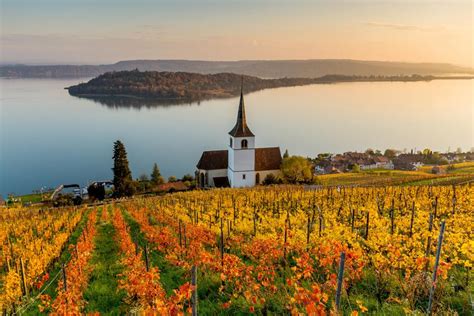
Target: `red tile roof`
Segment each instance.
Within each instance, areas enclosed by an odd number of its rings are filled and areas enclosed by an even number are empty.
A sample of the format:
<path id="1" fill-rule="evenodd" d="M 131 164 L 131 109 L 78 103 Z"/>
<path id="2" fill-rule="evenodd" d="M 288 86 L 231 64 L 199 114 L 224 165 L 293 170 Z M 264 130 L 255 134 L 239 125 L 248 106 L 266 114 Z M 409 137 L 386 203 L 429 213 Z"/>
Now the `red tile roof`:
<path id="1" fill-rule="evenodd" d="M 179 181 L 175 182 L 168 182 L 157 186 L 156 189 L 158 191 L 168 191 L 172 190 L 177 191 L 183 191 L 188 189 L 188 187 L 182 181 Z"/>
<path id="2" fill-rule="evenodd" d="M 215 151 L 204 151 L 197 165 L 197 168 L 205 170 L 228 169 L 228 150 L 217 150 Z"/>
<path id="3" fill-rule="evenodd" d="M 255 171 L 271 170 L 275 170 L 280 169 L 282 159 L 279 147 L 272 147 L 268 148 L 255 148 Z"/>

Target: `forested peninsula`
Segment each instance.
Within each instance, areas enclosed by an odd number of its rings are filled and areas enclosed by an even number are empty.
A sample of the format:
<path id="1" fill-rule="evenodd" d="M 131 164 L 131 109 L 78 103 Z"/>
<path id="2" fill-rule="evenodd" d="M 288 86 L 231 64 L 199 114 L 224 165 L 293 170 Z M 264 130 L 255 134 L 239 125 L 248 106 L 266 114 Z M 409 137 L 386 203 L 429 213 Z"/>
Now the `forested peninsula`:
<path id="1" fill-rule="evenodd" d="M 363 76 L 327 75 L 317 78 L 289 78 L 267 79 L 230 73 L 206 74 L 183 72 L 173 72 L 141 71 L 129 71 L 109 72 L 99 76 L 87 82 L 72 86 L 66 88 L 72 96 L 91 98 L 118 97 L 159 100 L 186 100 L 190 101 L 232 97 L 239 95 L 242 81 L 245 93 L 271 88 L 286 87 L 314 84 L 324 84 L 342 82 L 402 81 L 426 81 L 443 78 L 450 79 L 455 78 L 462 79 L 458 77 L 441 77 L 414 75 L 408 76 Z"/>

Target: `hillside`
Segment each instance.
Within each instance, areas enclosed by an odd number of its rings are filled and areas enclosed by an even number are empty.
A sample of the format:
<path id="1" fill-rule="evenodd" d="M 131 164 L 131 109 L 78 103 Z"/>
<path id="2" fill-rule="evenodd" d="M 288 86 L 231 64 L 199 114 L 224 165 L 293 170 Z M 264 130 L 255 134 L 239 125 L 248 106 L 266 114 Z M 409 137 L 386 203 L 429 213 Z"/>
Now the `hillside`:
<path id="1" fill-rule="evenodd" d="M 237 96 L 240 92 L 241 81 L 243 78 L 245 92 L 251 92 L 271 88 L 295 86 L 313 84 L 323 84 L 339 82 L 370 81 L 423 81 L 437 79 L 437 77 L 416 75 L 408 76 L 358 76 L 328 75 L 317 78 L 295 78 L 263 79 L 251 76 L 243 76 L 231 73 L 207 74 L 180 72 L 143 72 L 136 70 L 132 71 L 110 72 L 86 82 L 68 88 L 70 95 L 91 98 L 103 102 L 103 98 L 116 97 L 134 99 L 177 101 L 181 100 L 188 101 L 230 97 Z"/>
<path id="2" fill-rule="evenodd" d="M 206 74 L 213 74 L 227 72 L 267 78 L 295 77 L 304 78 L 310 78 L 319 77 L 330 74 L 367 76 L 371 75 L 382 76 L 408 75 L 415 74 L 425 75 L 464 74 L 474 74 L 474 70 L 470 68 L 441 63 L 411 63 L 376 61 L 369 61 L 334 59 L 312 59 L 310 60 L 254 60 L 232 61 L 162 60 L 134 60 L 120 61 L 114 64 L 94 65 L 8 65 L 0 66 L 0 77 L 21 78 L 79 78 L 94 77 L 110 71 L 120 71 L 137 69 L 143 71 L 192 72 Z"/>

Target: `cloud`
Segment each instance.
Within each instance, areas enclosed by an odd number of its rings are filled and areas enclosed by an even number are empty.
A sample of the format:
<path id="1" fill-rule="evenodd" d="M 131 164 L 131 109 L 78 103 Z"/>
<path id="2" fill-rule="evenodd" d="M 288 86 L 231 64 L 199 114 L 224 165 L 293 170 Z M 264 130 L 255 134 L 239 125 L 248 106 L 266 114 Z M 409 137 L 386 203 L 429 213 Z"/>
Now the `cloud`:
<path id="1" fill-rule="evenodd" d="M 364 25 L 372 27 L 383 28 L 405 31 L 413 31 L 432 32 L 439 31 L 443 29 L 442 27 L 426 27 L 413 25 L 403 24 L 388 23 L 378 22 L 365 22 Z"/>

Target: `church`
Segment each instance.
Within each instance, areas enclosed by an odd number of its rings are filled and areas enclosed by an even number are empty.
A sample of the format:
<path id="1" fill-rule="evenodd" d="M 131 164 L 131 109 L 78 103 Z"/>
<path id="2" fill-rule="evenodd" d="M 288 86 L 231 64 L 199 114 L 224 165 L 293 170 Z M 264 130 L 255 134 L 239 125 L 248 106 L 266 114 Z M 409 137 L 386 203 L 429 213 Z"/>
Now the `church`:
<path id="1" fill-rule="evenodd" d="M 204 151 L 197 165 L 196 178 L 200 187 L 251 187 L 262 183 L 267 175 L 272 174 L 276 176 L 280 174 L 280 167 L 282 160 L 280 147 L 256 148 L 255 136 L 249 128 L 247 124 L 243 93 L 242 88 L 236 124 L 230 132 L 228 149 L 224 150 Z"/>

